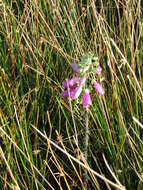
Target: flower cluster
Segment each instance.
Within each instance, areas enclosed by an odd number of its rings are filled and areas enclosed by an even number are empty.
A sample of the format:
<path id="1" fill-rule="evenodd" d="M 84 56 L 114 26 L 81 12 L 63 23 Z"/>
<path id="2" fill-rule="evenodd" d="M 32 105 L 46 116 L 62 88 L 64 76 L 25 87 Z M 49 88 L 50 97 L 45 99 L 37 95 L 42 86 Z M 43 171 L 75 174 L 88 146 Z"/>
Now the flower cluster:
<path id="1" fill-rule="evenodd" d="M 63 97 L 66 98 L 70 97 L 74 100 L 78 98 L 80 95 L 82 91 L 82 89 L 86 81 L 86 77 L 82 77 L 80 80 L 79 77 L 73 77 L 72 79 L 63 81 L 62 84 L 62 88 L 63 86 L 64 92 L 62 94 Z"/>
<path id="2" fill-rule="evenodd" d="M 82 73 L 82 72 L 77 64 L 71 64 L 71 66 L 73 70 L 76 75 L 72 79 L 68 80 L 64 80 L 62 83 L 62 86 L 64 90 L 62 93 L 62 96 L 66 99 L 70 97 L 72 100 L 76 100 L 81 94 L 84 89 L 84 94 L 82 99 L 83 107 L 84 108 L 86 109 L 87 108 L 90 106 L 91 106 L 92 102 L 90 94 L 89 89 L 86 88 L 86 82 L 87 80 L 86 73 Z M 105 94 L 104 87 L 103 89 L 102 85 L 95 80 L 93 86 L 93 87 L 97 93 L 98 96 L 101 96 Z M 101 76 L 102 68 L 99 66 L 97 66 L 95 72 L 97 76 Z M 82 74 L 82 77 L 80 77 L 81 75 L 79 74 Z"/>

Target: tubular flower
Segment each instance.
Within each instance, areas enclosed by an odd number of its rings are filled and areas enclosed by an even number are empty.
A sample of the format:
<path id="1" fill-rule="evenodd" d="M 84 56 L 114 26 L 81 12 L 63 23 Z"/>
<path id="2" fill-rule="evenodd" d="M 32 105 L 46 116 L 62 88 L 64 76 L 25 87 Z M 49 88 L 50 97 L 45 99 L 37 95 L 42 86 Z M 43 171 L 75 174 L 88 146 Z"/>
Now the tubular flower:
<path id="1" fill-rule="evenodd" d="M 74 77 L 70 80 L 69 81 L 69 87 L 71 88 L 75 86 L 76 84 L 77 86 L 78 79 L 79 81 L 78 77 Z"/>
<path id="2" fill-rule="evenodd" d="M 69 87 L 70 88 L 74 87 L 77 83 L 79 79 L 77 78 L 79 77 L 74 77 L 70 80 L 66 80 L 62 82 L 62 87 L 65 89 Z"/>
<path id="3" fill-rule="evenodd" d="M 89 93 L 89 90 L 87 89 L 86 88 L 85 93 L 83 97 L 83 108 L 87 108 L 92 104 L 91 97 Z"/>
<path id="4" fill-rule="evenodd" d="M 62 87 L 65 89 L 68 88 L 69 84 L 69 81 L 68 80 L 64 80 L 62 83 Z"/>
<path id="5" fill-rule="evenodd" d="M 77 99 L 80 95 L 82 91 L 82 85 L 80 85 L 74 89 L 71 94 L 71 96 L 73 100 Z"/>
<path id="6" fill-rule="evenodd" d="M 96 73 L 97 75 L 101 75 L 102 69 L 99 65 L 96 69 Z"/>
<path id="7" fill-rule="evenodd" d="M 80 71 L 79 67 L 78 66 L 78 65 L 73 63 L 72 65 L 71 63 L 71 66 L 73 70 L 75 73 L 79 73 Z"/>
<path id="8" fill-rule="evenodd" d="M 80 85 L 84 85 L 86 81 L 86 77 L 84 75 L 80 80 Z"/>
<path id="9" fill-rule="evenodd" d="M 99 97 L 100 96 L 105 94 L 104 88 L 101 86 L 103 85 L 101 85 L 95 81 L 94 83 L 94 87 Z"/>
<path id="10" fill-rule="evenodd" d="M 62 92 L 63 99 L 64 98 L 66 99 L 70 97 L 73 91 L 72 89 L 68 89 L 70 90 L 66 90 Z"/>

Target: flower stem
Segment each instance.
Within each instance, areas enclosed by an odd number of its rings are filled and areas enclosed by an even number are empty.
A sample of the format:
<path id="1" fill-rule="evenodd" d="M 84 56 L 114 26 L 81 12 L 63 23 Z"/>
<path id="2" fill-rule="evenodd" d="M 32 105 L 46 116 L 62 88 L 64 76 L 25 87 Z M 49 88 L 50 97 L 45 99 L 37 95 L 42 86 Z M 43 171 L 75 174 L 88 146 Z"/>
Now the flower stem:
<path id="1" fill-rule="evenodd" d="M 85 128 L 85 148 L 84 153 L 85 159 L 87 162 L 88 158 L 88 149 L 89 135 L 89 126 L 88 128 L 89 119 L 88 108 L 86 108 L 86 115 L 85 119 L 86 117 Z M 86 190 L 89 188 L 87 187 L 88 185 L 87 170 L 86 170 L 84 174 L 84 180 L 85 190 Z"/>

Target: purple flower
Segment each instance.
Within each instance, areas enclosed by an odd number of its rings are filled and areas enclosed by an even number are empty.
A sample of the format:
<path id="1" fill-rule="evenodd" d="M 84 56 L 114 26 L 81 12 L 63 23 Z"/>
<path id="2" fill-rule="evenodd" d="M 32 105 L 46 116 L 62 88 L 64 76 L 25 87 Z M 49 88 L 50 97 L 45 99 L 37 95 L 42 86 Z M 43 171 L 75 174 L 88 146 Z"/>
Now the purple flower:
<path id="1" fill-rule="evenodd" d="M 77 83 L 79 79 L 77 78 L 79 77 L 73 77 L 72 79 L 63 81 L 62 83 L 62 87 L 65 89 L 69 87 L 70 88 L 74 87 Z"/>
<path id="2" fill-rule="evenodd" d="M 91 97 L 89 93 L 89 90 L 87 89 L 86 88 L 85 93 L 83 97 L 83 108 L 87 108 L 92 104 Z"/>
<path id="3" fill-rule="evenodd" d="M 79 73 L 80 71 L 79 67 L 78 66 L 78 65 L 73 63 L 72 65 L 71 63 L 71 66 L 73 70 L 75 73 Z"/>
<path id="4" fill-rule="evenodd" d="M 96 73 L 97 75 L 101 75 L 102 69 L 99 65 L 96 69 Z"/>
<path id="5" fill-rule="evenodd" d="M 69 81 L 68 80 L 64 80 L 62 83 L 62 87 L 65 89 L 68 88 L 69 84 Z"/>
<path id="6" fill-rule="evenodd" d="M 104 88 L 101 86 L 103 85 L 101 85 L 95 81 L 94 83 L 94 87 L 97 92 L 98 96 L 104 95 L 105 93 Z"/>
<path id="7" fill-rule="evenodd" d="M 73 91 L 74 90 L 69 89 L 71 90 L 66 90 L 62 92 L 62 96 L 66 99 L 70 97 Z"/>
<path id="8" fill-rule="evenodd" d="M 73 100 L 77 99 L 80 95 L 82 91 L 82 85 L 80 85 L 74 89 L 71 94 L 71 96 Z"/>
<path id="9" fill-rule="evenodd" d="M 84 75 L 80 80 L 80 85 L 84 85 L 86 81 L 86 77 Z"/>

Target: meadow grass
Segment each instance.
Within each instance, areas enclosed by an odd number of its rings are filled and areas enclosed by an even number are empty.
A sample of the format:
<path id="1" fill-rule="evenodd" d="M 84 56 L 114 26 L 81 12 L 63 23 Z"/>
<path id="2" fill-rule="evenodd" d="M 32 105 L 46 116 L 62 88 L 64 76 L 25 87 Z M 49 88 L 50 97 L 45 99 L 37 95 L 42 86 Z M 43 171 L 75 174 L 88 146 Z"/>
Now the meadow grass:
<path id="1" fill-rule="evenodd" d="M 110 190 L 114 189 L 143 190 L 143 82 L 143 48 L 142 44 L 143 38 L 143 4 L 141 0 L 102 0 L 98 1 L 90 0 L 51 0 L 47 1 L 29 0 L 2 0 L 0 3 L 0 189 L 27 190 L 44 190 L 53 189 L 57 190 L 74 189 Z M 65 78 L 69 78 L 73 75 L 70 63 L 78 63 L 88 52 L 92 52 L 98 59 L 103 71 L 103 81 L 105 92 L 105 97 L 99 98 L 96 94 L 92 94 L 93 102 L 89 110 L 89 120 L 88 125 L 89 129 L 88 152 L 88 156 L 84 156 L 84 147 L 85 127 L 86 121 L 85 112 L 81 105 L 74 102 L 64 101 L 61 95 L 62 91 L 62 82 Z M 91 80 L 95 77 L 95 73 L 92 73 Z M 78 144 L 74 141 L 78 140 Z M 85 184 L 85 176 L 87 180 Z"/>

